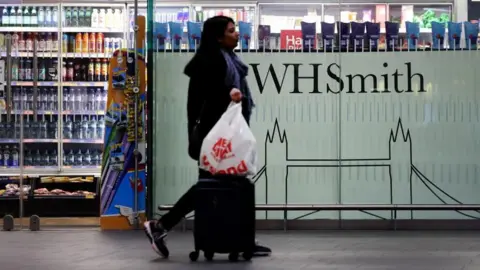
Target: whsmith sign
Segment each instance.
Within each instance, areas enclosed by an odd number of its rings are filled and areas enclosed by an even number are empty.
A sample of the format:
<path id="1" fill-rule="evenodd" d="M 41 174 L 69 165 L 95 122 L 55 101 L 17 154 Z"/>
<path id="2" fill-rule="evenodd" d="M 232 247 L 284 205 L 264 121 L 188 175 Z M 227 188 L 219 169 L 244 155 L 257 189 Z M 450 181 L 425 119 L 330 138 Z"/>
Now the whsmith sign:
<path id="1" fill-rule="evenodd" d="M 480 95 L 478 91 L 480 70 L 477 61 L 480 57 L 480 51 L 446 52 L 383 52 L 361 53 L 244 53 L 239 55 L 250 68 L 248 80 L 256 104 L 250 125 L 258 143 L 259 173 L 255 178 L 257 203 L 277 204 L 292 203 L 315 204 L 353 204 L 437 204 L 480 203 L 480 133 Z M 182 71 L 193 54 L 181 53 L 158 53 L 154 59 L 155 70 L 154 131 L 154 153 L 155 205 L 174 202 L 197 180 L 198 168 L 187 156 L 187 138 L 186 111 L 188 80 Z M 479 218 L 480 213 L 436 212 L 399 213 L 399 218 L 434 218 L 438 219 Z M 375 216 L 359 212 L 344 212 L 342 219 L 374 219 L 391 217 L 389 211 L 374 211 Z M 307 218 L 339 219 L 339 213 L 321 212 Z M 268 218 L 283 218 L 283 213 L 269 213 Z M 301 217 L 302 213 L 288 213 L 289 218 Z M 265 217 L 265 213 L 257 213 L 258 218 Z"/>

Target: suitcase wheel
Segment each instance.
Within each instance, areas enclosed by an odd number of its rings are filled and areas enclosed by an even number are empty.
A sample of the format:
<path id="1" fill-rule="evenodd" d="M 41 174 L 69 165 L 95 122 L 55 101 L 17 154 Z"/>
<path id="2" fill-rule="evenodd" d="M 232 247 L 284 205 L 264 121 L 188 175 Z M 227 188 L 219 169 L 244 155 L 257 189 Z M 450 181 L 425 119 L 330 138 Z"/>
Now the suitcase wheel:
<path id="1" fill-rule="evenodd" d="M 239 254 L 237 253 L 239 252 L 233 252 L 229 254 L 229 261 L 234 262 L 238 261 Z"/>
<path id="2" fill-rule="evenodd" d="M 197 251 L 192 251 L 189 255 L 190 260 L 193 262 L 197 261 L 199 256 L 199 252 Z"/>
<path id="3" fill-rule="evenodd" d="M 204 256 L 207 261 L 212 261 L 214 257 L 214 253 L 212 252 L 204 252 Z"/>
<path id="4" fill-rule="evenodd" d="M 243 260 L 250 261 L 253 257 L 253 253 L 251 252 L 244 252 L 242 255 L 242 257 L 245 259 Z"/>

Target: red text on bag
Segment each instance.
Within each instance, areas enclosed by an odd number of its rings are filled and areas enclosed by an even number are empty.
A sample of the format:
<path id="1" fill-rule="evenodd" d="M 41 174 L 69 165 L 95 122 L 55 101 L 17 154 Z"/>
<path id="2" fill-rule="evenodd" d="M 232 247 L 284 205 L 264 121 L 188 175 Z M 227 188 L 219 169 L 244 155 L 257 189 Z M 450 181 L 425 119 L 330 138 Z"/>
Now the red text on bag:
<path id="1" fill-rule="evenodd" d="M 232 145 L 231 141 L 224 138 L 219 138 L 212 148 L 211 154 L 216 161 L 219 162 L 222 160 L 230 158 L 234 156 L 234 155 L 232 151 Z"/>
<path id="2" fill-rule="evenodd" d="M 211 165 L 206 155 L 201 156 L 201 161 L 204 166 L 208 168 L 208 170 L 212 175 L 219 174 L 238 175 L 242 175 L 247 173 L 248 172 L 248 168 L 246 162 L 242 159 L 236 166 L 232 166 L 224 170 L 218 170 L 218 171 L 212 166 Z"/>

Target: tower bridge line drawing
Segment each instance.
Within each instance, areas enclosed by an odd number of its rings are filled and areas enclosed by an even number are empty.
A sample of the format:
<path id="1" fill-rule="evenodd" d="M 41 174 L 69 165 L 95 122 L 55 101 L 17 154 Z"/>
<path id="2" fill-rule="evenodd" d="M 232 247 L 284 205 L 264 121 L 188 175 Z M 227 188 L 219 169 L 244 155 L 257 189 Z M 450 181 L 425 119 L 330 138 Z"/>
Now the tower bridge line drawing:
<path id="1" fill-rule="evenodd" d="M 265 187 L 265 203 L 268 204 L 269 167 L 268 166 L 269 157 L 274 156 L 276 160 L 282 160 L 282 166 L 285 165 L 285 171 L 284 175 L 285 183 L 285 204 L 288 204 L 288 194 L 289 172 L 289 168 L 337 168 L 360 167 L 385 167 L 388 171 L 388 178 L 390 204 L 394 204 L 394 182 L 392 172 L 392 167 L 395 166 L 391 159 L 395 157 L 392 153 L 392 145 L 398 141 L 406 143 L 409 153 L 408 159 L 409 163 L 408 169 L 409 201 L 410 205 L 414 203 L 413 192 L 413 177 L 417 177 L 422 185 L 437 199 L 440 204 L 449 204 L 447 200 L 453 201 L 453 204 L 464 204 L 459 200 L 442 189 L 426 176 L 413 164 L 412 145 L 412 138 L 409 130 L 404 130 L 401 118 L 399 118 L 397 124 L 396 129 L 391 128 L 388 143 L 388 156 L 377 158 L 368 158 L 324 159 L 320 158 L 316 159 L 291 158 L 289 154 L 289 142 L 287 138 L 287 132 L 281 129 L 277 119 L 275 119 L 273 130 L 267 130 L 265 141 L 265 159 L 264 164 L 253 178 L 253 180 L 256 184 L 264 175 Z M 459 214 L 472 219 L 480 219 L 479 211 L 469 211 L 469 213 L 475 213 L 475 216 L 468 214 L 463 211 L 455 211 Z M 381 219 L 388 219 L 378 215 L 364 211 L 360 211 Z M 284 146 L 284 149 L 272 148 L 273 143 Z M 313 211 L 309 214 L 302 215 L 296 220 L 304 217 L 320 211 Z M 413 219 L 413 211 L 410 211 L 410 218 Z"/>

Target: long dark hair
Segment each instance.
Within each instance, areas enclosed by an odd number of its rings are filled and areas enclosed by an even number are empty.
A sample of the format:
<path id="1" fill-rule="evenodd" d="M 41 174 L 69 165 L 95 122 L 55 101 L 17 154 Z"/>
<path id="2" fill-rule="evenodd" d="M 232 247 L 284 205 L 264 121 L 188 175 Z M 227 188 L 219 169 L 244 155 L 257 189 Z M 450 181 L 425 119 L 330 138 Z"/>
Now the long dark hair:
<path id="1" fill-rule="evenodd" d="M 199 47 L 198 52 L 214 52 L 220 50 L 220 46 L 219 39 L 223 38 L 227 27 L 229 23 L 235 23 L 233 19 L 229 17 L 225 16 L 215 16 L 206 20 L 203 25 L 203 29 L 202 33 Z"/>

